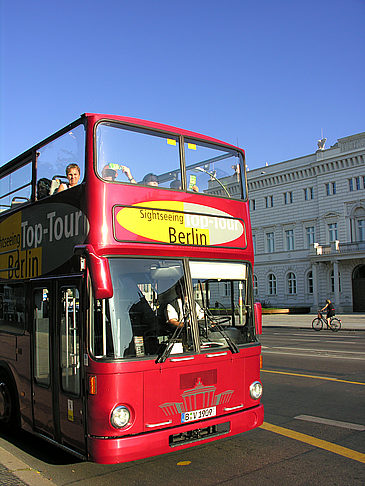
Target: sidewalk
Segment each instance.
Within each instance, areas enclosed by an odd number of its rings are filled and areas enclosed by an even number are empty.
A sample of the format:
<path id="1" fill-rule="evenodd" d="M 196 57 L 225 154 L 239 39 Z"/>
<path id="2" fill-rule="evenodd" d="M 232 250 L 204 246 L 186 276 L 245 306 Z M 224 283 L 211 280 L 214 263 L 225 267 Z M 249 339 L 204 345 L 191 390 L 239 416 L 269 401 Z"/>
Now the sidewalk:
<path id="1" fill-rule="evenodd" d="M 39 472 L 31 468 L 12 454 L 0 446 L 0 486 L 56 486 L 53 482 L 47 479 Z"/>
<path id="2" fill-rule="evenodd" d="M 263 328 L 271 327 L 288 328 L 302 328 L 311 329 L 312 320 L 316 317 L 316 314 L 263 314 Z M 340 314 L 335 316 L 340 319 L 342 324 L 341 330 L 350 331 L 365 331 L 365 314 L 356 313 L 352 314 Z"/>

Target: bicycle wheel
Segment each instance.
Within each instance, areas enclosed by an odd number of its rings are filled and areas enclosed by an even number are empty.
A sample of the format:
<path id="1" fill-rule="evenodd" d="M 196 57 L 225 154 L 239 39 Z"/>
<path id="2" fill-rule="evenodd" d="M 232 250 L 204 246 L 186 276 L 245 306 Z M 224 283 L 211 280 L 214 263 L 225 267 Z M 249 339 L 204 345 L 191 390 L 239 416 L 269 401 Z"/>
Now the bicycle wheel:
<path id="1" fill-rule="evenodd" d="M 340 330 L 341 326 L 341 322 L 340 320 L 336 318 L 332 318 L 330 321 L 330 327 L 333 332 L 336 332 Z"/>
<path id="2" fill-rule="evenodd" d="M 312 328 L 317 331 L 320 331 L 322 329 L 323 325 L 323 321 L 319 318 L 318 317 L 314 319 L 313 318 L 312 324 Z"/>

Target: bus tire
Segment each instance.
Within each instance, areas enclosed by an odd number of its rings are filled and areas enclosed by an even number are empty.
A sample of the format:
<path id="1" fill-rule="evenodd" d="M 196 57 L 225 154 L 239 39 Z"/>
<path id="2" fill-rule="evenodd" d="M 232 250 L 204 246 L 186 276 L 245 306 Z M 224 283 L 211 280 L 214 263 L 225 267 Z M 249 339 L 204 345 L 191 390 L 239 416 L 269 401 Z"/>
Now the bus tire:
<path id="1" fill-rule="evenodd" d="M 13 431 L 18 429 L 20 425 L 19 406 L 18 402 L 16 389 L 12 379 L 6 371 L 0 370 L 0 426 L 4 429 L 8 431 Z"/>

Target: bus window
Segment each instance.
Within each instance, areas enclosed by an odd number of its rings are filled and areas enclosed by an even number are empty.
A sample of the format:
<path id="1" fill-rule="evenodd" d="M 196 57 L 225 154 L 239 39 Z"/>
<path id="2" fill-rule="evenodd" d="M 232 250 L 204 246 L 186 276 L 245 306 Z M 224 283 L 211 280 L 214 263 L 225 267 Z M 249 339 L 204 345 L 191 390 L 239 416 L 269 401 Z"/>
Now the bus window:
<path id="1" fill-rule="evenodd" d="M 50 384 L 49 336 L 50 330 L 49 301 L 49 291 L 46 287 L 41 289 L 35 289 L 33 296 L 34 310 L 34 375 L 35 381 L 39 384 L 47 386 Z"/>
<path id="2" fill-rule="evenodd" d="M 32 168 L 31 159 L 27 164 L 15 170 L 10 174 L 4 177 L 0 181 L 0 212 L 16 207 L 30 200 L 31 194 Z"/>
<path id="3" fill-rule="evenodd" d="M 85 145 L 85 132 L 84 125 L 78 125 L 75 128 L 40 148 L 37 152 L 37 198 L 40 199 L 54 193 L 58 190 L 60 183 L 67 183 L 66 172 L 66 167 L 70 164 L 77 164 L 80 168 L 80 183 L 83 179 L 84 173 Z"/>
<path id="4" fill-rule="evenodd" d="M 185 141 L 185 154 L 187 177 L 187 189 L 190 191 L 203 193 L 216 196 L 231 197 L 238 199 L 243 198 L 242 189 L 241 176 L 242 158 L 239 152 L 225 148 L 218 148 L 208 143 L 192 141 Z"/>
<path id="5" fill-rule="evenodd" d="M 179 143 L 177 137 L 111 123 L 100 123 L 97 128 L 97 171 L 100 177 L 107 181 L 132 183 L 169 188 L 181 181 Z"/>
<path id="6" fill-rule="evenodd" d="M 204 312 L 204 317 L 198 319 L 201 348 L 220 347 L 227 346 L 226 336 L 237 345 L 256 341 L 254 329 L 253 310 L 253 302 L 250 287 L 247 283 L 251 278 L 248 265 L 243 263 L 215 262 L 190 262 L 190 266 L 193 283 L 194 297 L 199 306 Z"/>
<path id="7" fill-rule="evenodd" d="M 0 330 L 16 334 L 23 334 L 25 327 L 25 307 L 26 303 L 25 298 L 25 290 L 23 285 L 18 283 L 16 284 L 10 282 L 0 284 Z"/>
<path id="8" fill-rule="evenodd" d="M 94 311 L 91 324 L 91 346 L 92 354 L 97 358 L 108 358 L 112 359 L 127 358 L 142 358 L 147 356 L 156 355 L 175 333 L 176 329 L 169 321 L 168 306 L 176 307 L 176 302 L 180 295 L 184 301 L 185 289 L 185 282 L 183 276 L 183 266 L 181 261 L 149 259 L 131 259 L 109 258 L 110 267 L 113 284 L 113 297 L 105 301 L 94 300 Z M 176 341 L 169 354 L 192 352 L 192 339 L 190 334 L 189 313 L 178 317 L 184 324 L 175 335 Z"/>
<path id="9" fill-rule="evenodd" d="M 76 287 L 61 288 L 61 328 L 60 332 L 61 348 L 61 357 L 62 389 L 67 392 L 78 395 L 80 391 L 80 383 L 79 334 L 79 293 Z"/>

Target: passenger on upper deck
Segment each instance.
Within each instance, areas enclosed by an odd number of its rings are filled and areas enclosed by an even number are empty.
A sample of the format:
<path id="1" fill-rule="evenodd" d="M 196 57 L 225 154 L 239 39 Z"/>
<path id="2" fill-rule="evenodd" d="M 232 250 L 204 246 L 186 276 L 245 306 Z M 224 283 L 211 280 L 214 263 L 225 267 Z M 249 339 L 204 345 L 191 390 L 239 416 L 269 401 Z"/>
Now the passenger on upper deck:
<path id="1" fill-rule="evenodd" d="M 68 184 L 62 183 L 60 185 L 57 191 L 58 192 L 68 189 L 77 185 L 79 181 L 80 177 L 80 167 L 75 163 L 70 163 L 66 168 L 66 175 L 69 182 Z"/>
<path id="2" fill-rule="evenodd" d="M 103 167 L 102 172 L 102 176 L 104 180 L 110 181 L 114 181 L 117 177 L 118 174 L 117 169 L 121 170 L 127 177 L 130 183 L 138 184 L 137 183 L 133 176 L 129 167 L 128 166 L 111 163 Z M 158 177 L 152 173 L 147 173 L 144 177 L 141 183 L 142 185 L 157 186 L 159 185 L 158 181 Z"/>
<path id="3" fill-rule="evenodd" d="M 127 177 L 131 183 L 136 183 L 136 182 L 130 171 L 129 167 L 126 166 L 113 163 L 110 163 L 103 167 L 102 171 L 102 175 L 103 179 L 109 181 L 113 181 L 117 178 L 118 174 L 118 169 L 122 171 Z"/>
<path id="4" fill-rule="evenodd" d="M 149 173 L 145 175 L 142 181 L 142 184 L 151 186 L 155 186 L 157 187 L 159 185 L 157 176 L 156 175 L 152 173 Z"/>

